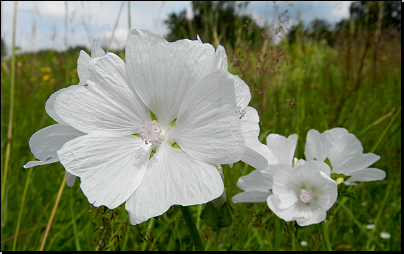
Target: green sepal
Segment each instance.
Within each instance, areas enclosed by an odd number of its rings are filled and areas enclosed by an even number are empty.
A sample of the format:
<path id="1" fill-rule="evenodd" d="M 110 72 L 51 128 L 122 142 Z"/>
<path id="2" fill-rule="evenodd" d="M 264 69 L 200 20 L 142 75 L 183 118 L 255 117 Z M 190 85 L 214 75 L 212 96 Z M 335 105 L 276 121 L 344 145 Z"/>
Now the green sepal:
<path id="1" fill-rule="evenodd" d="M 200 216 L 201 220 L 202 220 L 209 226 L 213 228 L 213 230 L 216 230 L 220 228 L 225 228 L 231 225 L 233 221 L 233 217 L 232 214 L 233 210 L 231 206 L 230 206 L 228 202 L 225 202 L 222 206 L 219 213 L 213 205 L 212 202 L 208 202 L 205 207 Z"/>
<path id="2" fill-rule="evenodd" d="M 218 228 L 219 222 L 219 217 L 212 203 L 213 202 L 208 202 L 205 207 L 201 213 L 200 217 L 202 221 L 203 221 L 209 226 L 213 228 Z"/>
<path id="3" fill-rule="evenodd" d="M 339 184 L 338 187 L 338 195 L 339 197 L 344 196 L 346 197 L 355 199 L 357 202 L 362 203 L 362 201 L 360 201 L 353 191 L 349 191 L 348 188 L 350 186 L 348 186 L 344 184 Z"/>

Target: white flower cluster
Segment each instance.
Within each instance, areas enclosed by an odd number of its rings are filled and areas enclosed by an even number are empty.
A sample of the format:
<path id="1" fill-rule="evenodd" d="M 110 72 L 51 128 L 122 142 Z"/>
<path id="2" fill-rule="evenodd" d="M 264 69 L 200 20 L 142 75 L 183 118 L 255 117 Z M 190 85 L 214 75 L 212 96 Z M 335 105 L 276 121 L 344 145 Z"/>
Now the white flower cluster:
<path id="1" fill-rule="evenodd" d="M 79 84 L 62 89 L 51 95 L 45 106 L 46 112 L 58 123 L 33 133 L 29 143 L 32 152 L 39 161 L 27 162 L 25 168 L 52 163 L 59 161 L 66 170 L 66 184 L 72 187 L 76 177 L 80 178 L 82 191 L 94 206 L 106 206 L 113 209 L 124 203 L 132 224 L 137 224 L 164 213 L 174 204 L 185 206 L 205 203 L 222 196 L 225 187 L 217 165 L 230 164 L 241 160 L 259 169 L 265 168 L 268 162 L 277 163 L 271 152 L 258 140 L 259 130 L 257 110 L 248 106 L 251 98 L 249 87 L 239 77 L 228 72 L 227 55 L 222 45 L 215 50 L 212 45 L 203 43 L 199 38 L 195 41 L 185 39 L 170 43 L 160 36 L 143 30 L 132 30 L 128 37 L 125 52 L 126 62 L 113 53 L 105 53 L 95 40 L 92 46 L 91 57 L 81 50 L 78 63 Z"/>
<path id="2" fill-rule="evenodd" d="M 367 168 L 381 158 L 373 153 L 363 154 L 363 148 L 360 141 L 352 134 L 343 128 L 335 128 L 320 134 L 317 130 L 311 129 L 307 135 L 305 150 L 306 160 L 293 160 L 298 138 L 297 134 L 292 134 L 287 138 L 277 134 L 270 134 L 267 138 L 267 146 L 279 161 L 275 164 L 269 164 L 264 170 L 254 170 L 249 174 L 240 178 L 237 184 L 244 191 L 236 195 L 231 199 L 236 203 L 267 202 L 270 209 L 279 217 L 286 221 L 296 221 L 301 227 L 322 222 L 326 217 L 326 213 L 334 204 L 338 196 L 337 182 L 331 178 L 331 174 L 339 174 L 349 177 L 344 183 L 349 185 L 356 181 L 373 181 L 385 179 L 386 174 L 381 169 Z"/>
<path id="3" fill-rule="evenodd" d="M 76 177 L 80 177 L 80 187 L 90 203 L 97 207 L 103 205 L 113 209 L 124 203 L 132 224 L 137 224 L 164 213 L 174 204 L 185 206 L 205 203 L 217 199 L 215 206 L 222 204 L 226 199 L 220 164 L 233 164 L 241 160 L 258 169 L 240 178 L 237 185 L 245 191 L 231 198 L 235 202 L 267 202 L 270 209 L 281 218 L 287 221 L 296 220 L 301 227 L 325 220 L 327 210 L 333 205 L 337 197 L 337 182 L 330 177 L 332 173 L 348 176 L 344 184 L 352 184 L 356 181 L 371 181 L 384 179 L 385 171 L 368 167 L 381 157 L 374 154 L 364 154 L 360 141 L 345 129 L 337 128 L 321 133 L 313 129 L 308 132 L 305 152 L 306 160 L 298 160 L 293 164 L 298 135 L 294 134 L 286 138 L 276 134 L 269 134 L 266 146 L 259 141 L 259 117 L 257 111 L 248 105 L 251 99 L 249 86 L 236 75 L 229 74 L 225 49 L 221 45 L 216 49 L 200 40 L 181 40 L 170 43 L 160 36 L 143 30 L 132 30 L 128 37 L 125 52 L 126 62 L 113 53 L 105 53 L 95 40 L 92 45 L 91 56 L 81 50 L 77 68 L 79 84 L 64 88 L 52 94 L 46 103 L 45 110 L 57 123 L 35 132 L 29 141 L 30 150 L 39 161 L 29 161 L 24 168 L 59 162 L 66 168 L 66 184 L 73 187 Z"/>

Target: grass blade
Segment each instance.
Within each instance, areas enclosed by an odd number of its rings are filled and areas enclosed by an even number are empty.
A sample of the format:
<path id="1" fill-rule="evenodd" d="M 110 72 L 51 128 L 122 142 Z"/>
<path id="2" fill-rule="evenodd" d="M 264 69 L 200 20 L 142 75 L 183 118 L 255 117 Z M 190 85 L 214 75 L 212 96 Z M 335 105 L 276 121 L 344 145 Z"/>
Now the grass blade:
<path id="1" fill-rule="evenodd" d="M 11 81 L 10 98 L 9 121 L 8 127 L 7 142 L 6 154 L 4 172 L 2 185 L 1 198 L 1 203 L 3 207 L 3 205 L 4 197 L 6 189 L 6 183 L 8 167 L 10 155 L 11 143 L 12 134 L 13 118 L 14 95 L 15 83 L 15 46 L 16 28 L 17 6 L 18 1 L 15 1 L 14 6 L 13 27 L 12 48 L 11 71 Z"/>
<path id="2" fill-rule="evenodd" d="M 13 246 L 12 250 L 15 251 L 17 241 L 19 230 L 20 225 L 23 211 L 24 209 L 24 205 L 27 191 L 29 183 L 30 177 L 32 170 L 32 166 L 29 170 L 25 186 L 22 199 L 21 202 L 20 210 L 18 218 L 17 224 Z"/>
<path id="3" fill-rule="evenodd" d="M 46 230 L 44 236 L 40 249 L 40 251 L 43 251 L 45 244 L 50 228 L 51 227 L 54 216 L 59 203 L 61 195 L 63 191 L 65 184 L 65 176 L 63 176 L 61 185 L 57 196 L 56 201 L 51 214 Z"/>

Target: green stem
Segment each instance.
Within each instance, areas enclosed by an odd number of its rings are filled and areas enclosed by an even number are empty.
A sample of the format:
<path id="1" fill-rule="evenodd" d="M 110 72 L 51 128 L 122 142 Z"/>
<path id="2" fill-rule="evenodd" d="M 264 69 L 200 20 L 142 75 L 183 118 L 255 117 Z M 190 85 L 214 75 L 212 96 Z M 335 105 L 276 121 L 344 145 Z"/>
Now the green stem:
<path id="1" fill-rule="evenodd" d="M 195 248 L 195 250 L 200 250 L 200 251 L 204 250 L 200 236 L 195 224 L 195 223 L 192 217 L 188 206 L 180 206 L 185 221 L 192 238 Z"/>
<path id="2" fill-rule="evenodd" d="M 300 251 L 300 246 L 297 238 L 297 234 L 298 228 L 296 220 L 295 222 L 290 222 L 289 225 L 291 231 L 292 229 L 292 251 Z"/>
<path id="3" fill-rule="evenodd" d="M 320 224 L 321 228 L 320 226 L 321 230 L 321 233 L 323 237 L 325 245 L 327 251 L 332 251 L 328 236 L 327 225 L 326 226 L 325 221 L 322 221 Z"/>
<path id="4" fill-rule="evenodd" d="M 221 228 L 218 228 L 216 232 L 216 236 L 214 246 L 214 250 L 217 251 L 218 251 L 219 236 L 220 234 Z"/>

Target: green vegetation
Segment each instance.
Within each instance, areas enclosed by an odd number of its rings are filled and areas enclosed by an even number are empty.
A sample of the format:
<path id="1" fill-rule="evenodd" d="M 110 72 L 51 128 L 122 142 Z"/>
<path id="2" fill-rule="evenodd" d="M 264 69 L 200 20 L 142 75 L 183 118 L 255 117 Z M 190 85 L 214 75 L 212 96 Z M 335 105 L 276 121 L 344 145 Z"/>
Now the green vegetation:
<path id="1" fill-rule="evenodd" d="M 214 23 L 202 27 L 201 37 L 204 43 L 219 43 L 226 47 L 229 63 L 229 71 L 240 76 L 250 87 L 252 95 L 251 105 L 259 111 L 261 132 L 260 139 L 264 144 L 268 133 L 277 133 L 286 136 L 296 133 L 300 136 L 295 157 L 304 159 L 304 147 L 307 131 L 314 128 L 321 132 L 336 127 L 344 127 L 359 138 L 364 148 L 364 153 L 374 152 L 382 158 L 372 166 L 386 171 L 387 177 L 381 181 L 362 183 L 348 189 L 354 193 L 355 198 L 339 197 L 337 203 L 328 211 L 327 220 L 328 236 L 332 250 L 401 250 L 401 36 L 385 36 L 383 26 L 360 27 L 359 33 L 349 30 L 353 26 L 345 26 L 335 34 L 335 41 L 331 46 L 325 38 L 306 37 L 303 30 L 294 34 L 294 41 L 290 43 L 286 40 L 275 46 L 270 44 L 270 37 L 259 28 L 245 23 L 236 24 L 241 33 L 234 33 L 231 38 L 222 35 L 219 29 L 216 38 L 202 37 L 211 33 L 218 27 Z M 12 250 L 15 241 L 15 250 L 40 250 L 60 188 L 62 191 L 43 250 L 192 250 L 193 245 L 179 206 L 173 206 L 164 214 L 135 226 L 130 225 L 128 215 L 123 205 L 113 210 L 91 207 L 80 188 L 78 179 L 73 187 L 61 186 L 66 172 L 59 162 L 30 169 L 21 167 L 27 162 L 34 159 L 28 145 L 29 138 L 37 131 L 55 123 L 45 112 L 44 107 L 46 101 L 52 93 L 64 87 L 78 84 L 77 67 L 78 49 L 71 49 L 63 53 L 52 51 L 16 55 L 13 125 L 7 177 L 3 179 L 8 135 L 12 62 L 2 58 L 1 71 L 1 176 L 6 185 L 1 204 L 1 250 Z M 218 235 L 198 217 L 206 205 L 191 206 L 190 210 L 195 220 L 205 249 L 234 250 L 326 250 L 319 225 L 295 228 L 294 223 L 286 223 L 271 212 L 266 203 L 248 204 L 234 204 L 230 202 L 234 218 L 232 226 L 220 230 Z M 241 191 L 236 185 L 238 179 L 255 169 L 239 161 L 232 168 L 222 164 L 228 199 Z M 185 38 L 196 39 L 195 31 L 177 35 Z M 256 34 L 260 35 L 252 41 L 241 34 Z M 380 238 L 381 231 L 392 235 L 387 239 Z M 360 24 L 356 19 L 350 19 L 351 24 Z M 365 227 L 370 224 L 376 225 L 372 230 Z M 124 58 L 124 52 L 116 52 L 120 57 Z M 307 242 L 307 246 L 300 245 L 301 241 Z"/>

